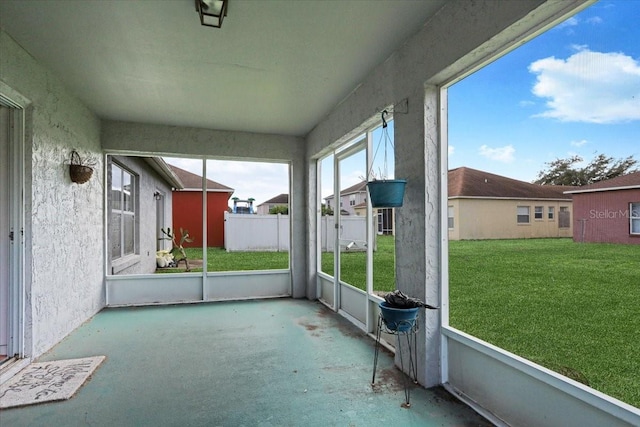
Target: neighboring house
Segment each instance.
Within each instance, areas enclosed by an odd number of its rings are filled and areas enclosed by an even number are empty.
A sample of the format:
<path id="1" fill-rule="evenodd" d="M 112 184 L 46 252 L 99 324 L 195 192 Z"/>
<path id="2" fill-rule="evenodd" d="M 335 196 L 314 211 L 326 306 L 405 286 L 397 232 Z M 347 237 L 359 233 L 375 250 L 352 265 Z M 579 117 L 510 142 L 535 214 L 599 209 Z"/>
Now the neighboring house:
<path id="1" fill-rule="evenodd" d="M 288 208 L 289 202 L 289 195 L 283 193 L 268 200 L 257 206 L 257 214 L 262 215 L 269 214 L 271 209 L 280 206 L 284 206 Z"/>
<path id="2" fill-rule="evenodd" d="M 525 182 L 465 167 L 461 167 L 448 171 L 448 232 L 450 240 L 526 238 L 563 237 L 571 237 L 573 232 L 571 219 L 572 211 L 572 197 L 563 193 L 576 187 L 540 185 Z"/>
<path id="3" fill-rule="evenodd" d="M 571 197 L 563 195 L 563 191 L 571 187 L 537 185 L 465 167 L 448 171 L 449 196 L 448 201 L 448 227 L 450 240 L 553 237 L 571 237 Z M 376 209 L 376 227 L 378 234 L 394 234 L 394 208 Z M 356 215 L 366 215 L 366 182 L 343 191 L 342 196 L 343 206 L 355 191 L 359 191 L 365 201 L 353 207 Z M 335 197 L 327 197 L 327 203 Z"/>
<path id="4" fill-rule="evenodd" d="M 573 231 L 573 240 L 577 242 L 598 242 L 632 244 L 640 244 L 640 171 L 608 180 L 584 186 L 565 192 L 567 194 L 573 196 L 574 226 Z"/>
<path id="5" fill-rule="evenodd" d="M 331 208 L 335 212 L 340 211 L 342 215 L 356 215 L 356 206 L 366 203 L 367 197 L 366 180 L 340 191 L 340 195 L 339 206 L 336 207 L 335 195 L 331 195 L 325 198 L 327 208 Z"/>
<path id="6" fill-rule="evenodd" d="M 394 222 L 395 208 L 376 208 L 374 210 L 376 217 L 376 221 L 374 226 L 377 232 L 377 234 L 392 235 L 394 234 Z M 355 215 L 360 216 L 366 216 L 367 202 L 361 203 L 361 204 L 354 206 Z"/>
<path id="7" fill-rule="evenodd" d="M 108 271 L 112 274 L 136 274 L 153 273 L 156 268 L 156 250 L 171 248 L 170 243 L 162 239 L 161 229 L 171 225 L 172 211 L 172 188 L 182 188 L 182 183 L 161 157 L 146 157 L 108 156 L 107 165 L 107 188 L 109 188 L 107 204 L 108 214 Z"/>
<path id="8" fill-rule="evenodd" d="M 190 238 L 194 241 L 184 246 L 197 247 L 202 247 L 203 243 L 202 198 L 202 176 L 187 171 L 172 165 L 169 166 L 184 184 L 184 189 L 177 189 L 173 194 L 173 226 L 176 232 L 176 239 L 180 238 L 180 228 L 189 231 Z M 224 214 L 228 209 L 228 201 L 235 190 L 217 182 L 207 179 L 206 183 L 207 197 L 207 247 L 224 247 Z"/>

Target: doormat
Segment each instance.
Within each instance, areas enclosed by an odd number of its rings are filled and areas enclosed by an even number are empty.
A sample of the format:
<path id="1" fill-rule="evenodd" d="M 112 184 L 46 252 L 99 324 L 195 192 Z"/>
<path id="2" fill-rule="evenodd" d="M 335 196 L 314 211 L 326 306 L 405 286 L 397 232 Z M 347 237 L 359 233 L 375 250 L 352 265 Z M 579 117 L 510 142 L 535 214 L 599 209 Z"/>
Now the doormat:
<path id="1" fill-rule="evenodd" d="M 30 364 L 5 383 L 0 386 L 0 409 L 15 407 L 62 400 L 66 400 L 72 397 L 76 392 L 87 380 L 94 371 L 104 360 L 106 356 L 95 356 L 93 357 L 34 363 Z"/>

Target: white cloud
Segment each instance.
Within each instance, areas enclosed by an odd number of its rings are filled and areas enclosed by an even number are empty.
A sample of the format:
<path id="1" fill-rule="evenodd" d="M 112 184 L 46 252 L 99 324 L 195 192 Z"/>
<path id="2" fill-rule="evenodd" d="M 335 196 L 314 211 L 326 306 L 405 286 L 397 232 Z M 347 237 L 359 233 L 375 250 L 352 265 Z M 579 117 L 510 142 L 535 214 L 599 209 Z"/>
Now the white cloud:
<path id="1" fill-rule="evenodd" d="M 577 26 L 579 22 L 578 18 L 574 17 L 571 17 L 566 20 L 555 27 L 557 29 L 561 29 L 561 28 Z"/>
<path id="2" fill-rule="evenodd" d="M 590 24 L 600 24 L 603 22 L 602 18 L 601 18 L 597 16 L 586 19 L 588 20 L 585 21 Z"/>
<path id="3" fill-rule="evenodd" d="M 515 148 L 511 145 L 508 145 L 503 147 L 491 148 L 486 145 L 482 145 L 479 150 L 479 154 L 489 159 L 501 162 L 508 163 L 512 162 L 514 159 Z"/>
<path id="4" fill-rule="evenodd" d="M 537 75 L 536 82 L 532 90 L 533 94 L 539 97 L 548 99 L 546 105 L 548 109 L 537 117 L 553 118 L 566 122 L 609 123 L 616 123 L 640 120 L 640 63 L 631 57 L 621 53 L 612 52 L 608 53 L 594 52 L 584 48 L 565 60 L 551 57 L 536 61 L 530 65 L 529 71 Z"/>
<path id="5" fill-rule="evenodd" d="M 453 155 L 455 151 L 455 147 L 451 145 L 449 145 L 448 148 L 448 155 L 451 156 Z"/>
<path id="6" fill-rule="evenodd" d="M 570 49 L 576 52 L 579 52 L 584 50 L 588 50 L 588 45 L 584 44 L 571 44 L 570 47 Z"/>
<path id="7" fill-rule="evenodd" d="M 584 140 L 575 141 L 571 141 L 570 144 L 571 146 L 576 147 L 581 147 L 588 143 L 588 141 L 583 139 Z"/>

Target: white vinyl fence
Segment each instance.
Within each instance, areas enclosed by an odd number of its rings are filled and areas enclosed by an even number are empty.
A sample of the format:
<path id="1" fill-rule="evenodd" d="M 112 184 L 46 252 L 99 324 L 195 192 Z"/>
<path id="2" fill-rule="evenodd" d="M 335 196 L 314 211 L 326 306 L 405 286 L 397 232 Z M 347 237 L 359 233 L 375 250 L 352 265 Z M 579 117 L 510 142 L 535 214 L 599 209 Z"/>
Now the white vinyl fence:
<path id="1" fill-rule="evenodd" d="M 280 214 L 268 215 L 240 214 L 233 214 L 225 212 L 224 234 L 225 248 L 227 252 L 240 251 L 289 251 L 290 235 L 289 216 Z"/>
<path id="2" fill-rule="evenodd" d="M 366 250 L 366 218 L 362 216 L 341 216 L 340 233 L 340 244 L 341 250 L 362 251 Z M 333 252 L 335 241 L 335 216 L 323 216 L 321 219 L 321 250 L 325 252 Z"/>
<path id="3" fill-rule="evenodd" d="M 280 214 L 272 215 L 259 215 L 233 214 L 226 212 L 225 217 L 224 232 L 225 248 L 228 252 L 239 251 L 289 251 L 290 231 L 289 216 Z M 343 250 L 366 250 L 366 218 L 359 216 L 341 217 L 340 245 Z M 332 252 L 334 247 L 335 237 L 334 231 L 335 227 L 335 218 L 331 216 L 324 216 L 321 220 L 321 228 L 322 250 Z"/>

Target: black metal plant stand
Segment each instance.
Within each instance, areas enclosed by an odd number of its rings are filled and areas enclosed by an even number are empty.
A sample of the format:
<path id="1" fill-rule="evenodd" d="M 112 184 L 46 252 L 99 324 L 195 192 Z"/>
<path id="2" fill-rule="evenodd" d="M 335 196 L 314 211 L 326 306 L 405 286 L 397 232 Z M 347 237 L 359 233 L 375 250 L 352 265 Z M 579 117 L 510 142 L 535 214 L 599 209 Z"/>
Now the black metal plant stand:
<path id="1" fill-rule="evenodd" d="M 417 319 L 396 321 L 393 328 L 389 328 L 380 313 L 378 320 L 376 335 L 376 341 L 374 355 L 374 361 L 372 382 L 372 386 L 374 385 L 380 345 L 381 332 L 397 336 L 397 344 L 396 348 L 400 357 L 400 365 L 404 379 L 405 399 L 405 403 L 401 406 L 410 408 L 410 391 L 412 384 L 417 384 L 417 337 L 418 323 Z M 409 375 L 404 374 L 404 361 L 402 353 L 402 337 L 406 337 L 406 342 L 409 354 Z"/>

